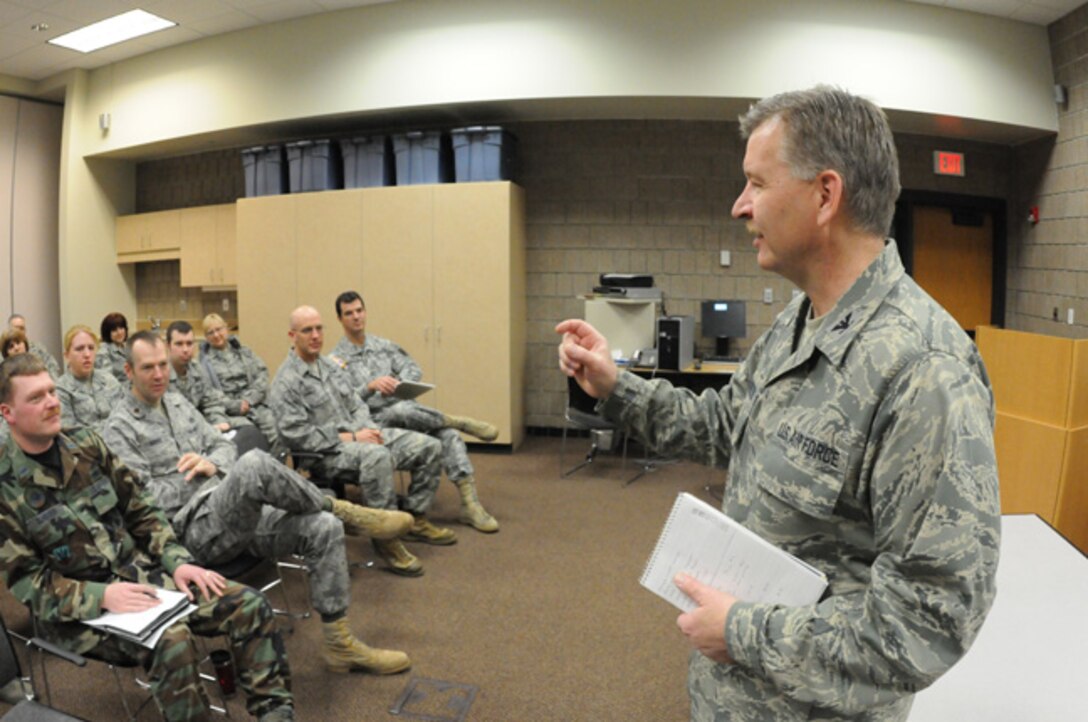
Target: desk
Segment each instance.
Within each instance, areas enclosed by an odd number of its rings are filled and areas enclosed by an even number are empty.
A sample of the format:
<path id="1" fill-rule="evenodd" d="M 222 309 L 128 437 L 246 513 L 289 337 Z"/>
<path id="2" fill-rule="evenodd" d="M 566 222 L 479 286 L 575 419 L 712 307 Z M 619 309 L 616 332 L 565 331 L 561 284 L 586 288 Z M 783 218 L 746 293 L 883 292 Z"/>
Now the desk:
<path id="1" fill-rule="evenodd" d="M 704 361 L 700 369 L 696 369 L 693 364 L 681 370 L 654 369 L 645 367 L 628 367 L 631 372 L 644 378 L 659 378 L 666 379 L 675 386 L 690 389 L 698 394 L 707 389 L 719 390 L 725 386 L 739 367 L 740 363 L 732 362 L 716 362 Z"/>
<path id="2" fill-rule="evenodd" d="M 909 719 L 913 722 L 963 722 L 976 719 L 988 722 L 1065 722 L 1088 719 L 1088 697 L 1084 688 L 1085 676 L 1082 661 L 1088 646 L 1088 559 L 1036 515 L 1006 515 L 1002 517 L 1002 545 L 997 578 L 998 590 L 995 603 L 976 641 L 965 657 L 930 688 L 917 694 Z"/>

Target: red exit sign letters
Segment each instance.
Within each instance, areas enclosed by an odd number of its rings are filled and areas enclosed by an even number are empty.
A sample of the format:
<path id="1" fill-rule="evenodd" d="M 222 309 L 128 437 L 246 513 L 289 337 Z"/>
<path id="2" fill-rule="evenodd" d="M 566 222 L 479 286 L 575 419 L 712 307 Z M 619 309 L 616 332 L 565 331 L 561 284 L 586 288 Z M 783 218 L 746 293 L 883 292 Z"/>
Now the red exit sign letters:
<path id="1" fill-rule="evenodd" d="M 964 155 L 960 153 L 944 151 L 934 151 L 934 171 L 936 175 L 956 176 L 965 177 Z"/>

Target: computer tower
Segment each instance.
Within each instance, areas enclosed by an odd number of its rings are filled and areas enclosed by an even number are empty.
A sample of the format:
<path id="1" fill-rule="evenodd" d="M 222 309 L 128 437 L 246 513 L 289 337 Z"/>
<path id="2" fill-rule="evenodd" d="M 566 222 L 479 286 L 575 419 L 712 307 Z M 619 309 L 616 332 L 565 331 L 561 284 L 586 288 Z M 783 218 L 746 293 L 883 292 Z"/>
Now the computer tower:
<path id="1" fill-rule="evenodd" d="M 658 367 L 662 369 L 681 370 L 691 365 L 693 360 L 694 338 L 694 316 L 666 316 L 657 318 L 657 333 Z"/>

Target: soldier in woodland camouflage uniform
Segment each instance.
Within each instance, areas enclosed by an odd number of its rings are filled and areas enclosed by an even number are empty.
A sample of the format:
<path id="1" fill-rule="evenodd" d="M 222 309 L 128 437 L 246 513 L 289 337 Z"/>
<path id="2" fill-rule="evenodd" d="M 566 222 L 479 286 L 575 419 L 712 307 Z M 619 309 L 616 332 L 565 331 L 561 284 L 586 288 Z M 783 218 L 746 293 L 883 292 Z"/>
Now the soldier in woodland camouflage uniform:
<path id="1" fill-rule="evenodd" d="M 33 612 L 38 633 L 74 651 L 114 662 L 144 661 L 149 672 L 152 692 L 166 720 L 209 719 L 209 705 L 199 674 L 199 656 L 190 634 L 228 635 L 249 711 L 263 720 L 293 720 L 286 654 L 267 601 L 258 593 L 195 565 L 191 555 L 177 540 L 163 513 L 140 488 L 133 475 L 111 452 L 96 433 L 86 428 L 61 435 L 59 401 L 43 363 L 23 354 L 0 365 L 0 411 L 13 427 L 12 437 L 0 450 L 0 581 Z M 200 608 L 167 630 L 152 651 L 81 623 L 109 611 L 137 611 L 155 606 L 154 587 L 185 590 Z"/>
<path id="2" fill-rule="evenodd" d="M 878 107 L 842 91 L 820 87 L 766 99 L 740 120 L 748 145 L 743 167 L 749 182 L 733 208 L 755 237 L 759 265 L 796 283 L 802 290 L 755 344 L 729 387 L 700 395 L 616 370 L 601 335 L 582 321 L 561 322 L 560 367 L 602 402 L 600 411 L 669 453 L 730 469 L 722 509 L 755 533 L 827 573 L 830 588 L 818 604 L 795 608 L 741 600 L 678 574 L 677 585 L 699 605 L 677 621 L 695 648 L 688 671 L 693 720 L 905 720 L 914 694 L 946 672 L 971 646 L 993 601 L 1000 532 L 991 386 L 977 350 L 953 319 L 905 275 L 895 243 L 886 238 L 899 188 L 896 153 L 888 124 Z"/>
<path id="3" fill-rule="evenodd" d="M 325 452 L 329 454 L 313 464 L 314 472 L 328 478 L 339 478 L 361 485 L 367 505 L 379 509 L 396 509 L 397 501 L 393 488 L 393 471 L 402 468 L 411 470 L 412 481 L 400 506 L 413 514 L 414 523 L 406 539 L 439 545 L 456 543 L 456 536 L 451 530 L 435 526 L 426 519 L 425 513 L 431 504 L 440 479 L 439 456 L 442 447 L 437 440 L 427 435 L 401 429 L 378 429 L 355 390 L 347 373 L 338 365 L 320 353 L 323 345 L 323 327 L 319 312 L 304 305 L 292 313 L 290 334 L 295 348 L 278 370 L 272 389 L 272 399 L 282 440 L 292 451 Z M 374 546 L 393 572 L 407 576 L 417 576 L 423 573 L 421 562 L 397 540 L 375 541 Z"/>
<path id="4" fill-rule="evenodd" d="M 269 388 L 269 374 L 267 366 L 253 351 L 241 344 L 237 337 L 229 336 L 225 321 L 216 314 L 208 314 L 203 323 L 206 339 L 200 346 L 200 361 L 212 386 L 223 392 L 227 414 L 233 417 L 242 416 L 253 422 L 265 436 L 272 448 L 277 448 L 278 442 L 276 421 L 267 399 Z"/>
<path id="5" fill-rule="evenodd" d="M 498 531 L 500 525 L 480 504 L 475 486 L 474 471 L 465 444 L 458 432 L 464 431 L 486 441 L 495 440 L 498 431 L 493 425 L 466 417 L 448 415 L 410 400 L 399 400 L 392 395 L 400 381 L 419 381 L 422 377 L 421 369 L 401 347 L 389 340 L 366 333 L 367 312 L 362 297 L 356 291 L 346 291 L 336 298 L 336 311 L 345 333 L 330 358 L 346 368 L 361 396 L 372 412 L 374 421 L 383 427 L 407 428 L 434 436 L 443 444 L 441 462 L 448 479 L 458 487 L 462 503 L 459 520 L 483 532 L 492 533 Z"/>
<path id="6" fill-rule="evenodd" d="M 271 559 L 291 553 L 302 554 L 310 568 L 311 600 L 322 617 L 326 667 L 342 673 L 356 668 L 386 675 L 407 669 L 411 663 L 403 652 L 369 648 L 351 635 L 346 618 L 350 592 L 342 520 L 378 537 L 396 537 L 411 527 L 411 516 L 398 512 L 380 512 L 322 495 L 314 486 L 264 452 L 254 450 L 235 461 L 235 449 L 180 395 L 167 391 L 168 364 L 164 341 L 151 332 L 138 332 L 129 342 L 132 394 L 108 419 L 104 434 L 106 441 L 150 492 L 196 557 L 209 563 L 225 563 L 244 552 Z"/>
<path id="7" fill-rule="evenodd" d="M 167 348 L 170 366 L 169 390 L 180 393 L 201 413 L 207 422 L 221 432 L 234 431 L 232 440 L 240 455 L 253 448 L 270 451 L 270 443 L 253 423 L 243 416 L 227 416 L 226 411 L 226 399 L 222 392 L 209 383 L 201 364 L 192 362 L 195 341 L 192 325 L 185 321 L 174 321 L 168 327 L 166 333 Z"/>
<path id="8" fill-rule="evenodd" d="M 82 426 L 89 427 L 100 433 L 102 426 L 112 410 L 125 396 L 125 390 L 110 373 L 103 371 L 96 373 L 95 364 L 98 341 L 93 331 L 86 326 L 76 325 L 69 329 L 64 338 L 66 367 L 65 372 L 57 381 L 56 388 L 61 403 L 63 428 Z"/>

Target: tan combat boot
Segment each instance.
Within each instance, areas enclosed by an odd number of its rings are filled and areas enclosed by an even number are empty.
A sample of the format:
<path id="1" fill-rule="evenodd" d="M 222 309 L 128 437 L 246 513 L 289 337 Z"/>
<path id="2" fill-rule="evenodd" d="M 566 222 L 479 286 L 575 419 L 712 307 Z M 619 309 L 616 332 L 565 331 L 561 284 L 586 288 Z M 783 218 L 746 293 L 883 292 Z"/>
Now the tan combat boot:
<path id="1" fill-rule="evenodd" d="M 413 521 L 412 516 L 405 512 L 374 509 L 339 499 L 332 499 L 332 513 L 347 525 L 374 539 L 394 539 L 403 535 L 412 527 Z"/>
<path id="2" fill-rule="evenodd" d="M 452 530 L 436 526 L 431 523 L 422 515 L 415 515 L 412 527 L 404 537 L 405 540 L 414 541 L 443 546 L 455 544 L 457 540 L 456 535 Z"/>
<path id="3" fill-rule="evenodd" d="M 419 559 L 410 553 L 399 539 L 387 540 L 372 539 L 372 545 L 378 555 L 386 562 L 393 573 L 404 576 L 417 577 L 423 575 L 423 568 Z"/>
<path id="4" fill-rule="evenodd" d="M 327 669 L 333 672 L 344 673 L 354 670 L 360 670 L 381 675 L 398 673 L 410 668 L 411 663 L 407 655 L 400 651 L 371 648 L 353 636 L 349 630 L 346 618 L 341 618 L 335 621 L 322 624 L 324 641 L 323 656 Z"/>
<path id="5" fill-rule="evenodd" d="M 459 522 L 470 525 L 481 532 L 492 533 L 499 531 L 499 525 L 496 519 L 483 508 L 479 501 L 473 477 L 469 476 L 454 482 L 460 492 L 462 505 L 459 517 Z"/>
<path id="6" fill-rule="evenodd" d="M 498 429 L 492 424 L 467 417 L 446 415 L 445 422 L 448 427 L 467 433 L 483 441 L 492 441 L 496 439 L 498 435 Z"/>

